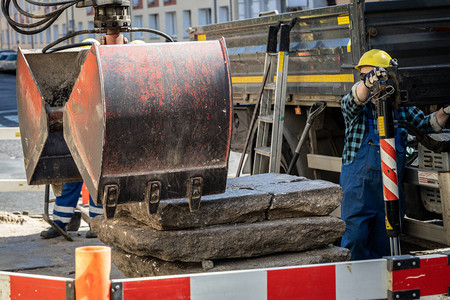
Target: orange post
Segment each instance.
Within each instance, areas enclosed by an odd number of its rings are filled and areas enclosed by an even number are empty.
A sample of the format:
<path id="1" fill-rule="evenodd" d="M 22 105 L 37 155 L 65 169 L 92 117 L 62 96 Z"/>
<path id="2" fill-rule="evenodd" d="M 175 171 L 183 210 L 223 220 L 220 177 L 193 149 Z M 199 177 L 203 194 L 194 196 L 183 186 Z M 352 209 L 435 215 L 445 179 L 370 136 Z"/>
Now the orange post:
<path id="1" fill-rule="evenodd" d="M 89 204 L 89 192 L 85 184 L 86 183 L 83 183 L 82 188 L 81 195 L 82 193 L 82 204 L 85 205 Z"/>
<path id="2" fill-rule="evenodd" d="M 110 290 L 111 252 L 111 248 L 104 246 L 87 246 L 85 247 L 79 247 L 75 249 L 75 288 L 76 300 L 103 300 L 110 299 Z"/>

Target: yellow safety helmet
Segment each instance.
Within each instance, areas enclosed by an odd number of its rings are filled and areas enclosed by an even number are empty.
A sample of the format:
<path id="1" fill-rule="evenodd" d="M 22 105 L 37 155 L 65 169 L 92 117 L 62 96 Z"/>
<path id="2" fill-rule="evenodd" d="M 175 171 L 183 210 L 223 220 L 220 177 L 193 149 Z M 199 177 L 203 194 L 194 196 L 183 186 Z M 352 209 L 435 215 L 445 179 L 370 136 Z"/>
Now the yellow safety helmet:
<path id="1" fill-rule="evenodd" d="M 361 71 L 362 66 L 370 66 L 386 68 L 390 66 L 392 66 L 391 63 L 391 56 L 386 52 L 382 50 L 376 49 L 372 49 L 372 50 L 365 52 L 361 57 L 358 64 L 355 68 L 359 71 Z"/>
<path id="2" fill-rule="evenodd" d="M 134 40 L 130 43 L 133 44 L 145 44 L 145 41 L 141 40 Z"/>
<path id="3" fill-rule="evenodd" d="M 88 42 L 92 44 L 100 45 L 100 42 L 93 38 L 86 38 L 88 39 L 84 39 L 82 42 L 82 43 L 86 43 Z M 85 47 L 91 47 L 89 46 L 82 46 Z"/>

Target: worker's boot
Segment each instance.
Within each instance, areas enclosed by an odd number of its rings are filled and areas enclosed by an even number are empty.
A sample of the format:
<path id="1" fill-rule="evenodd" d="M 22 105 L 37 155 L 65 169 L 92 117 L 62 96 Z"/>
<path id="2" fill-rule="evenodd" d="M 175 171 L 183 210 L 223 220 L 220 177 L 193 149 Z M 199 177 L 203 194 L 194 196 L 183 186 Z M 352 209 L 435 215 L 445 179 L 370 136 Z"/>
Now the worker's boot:
<path id="1" fill-rule="evenodd" d="M 90 230 L 86 233 L 86 236 L 84 237 L 89 238 L 97 238 L 97 234 L 96 234 Z"/>
<path id="2" fill-rule="evenodd" d="M 81 212 L 76 210 L 72 216 L 71 220 L 67 226 L 66 229 L 68 231 L 78 231 L 79 228 L 81 223 Z"/>
<path id="3" fill-rule="evenodd" d="M 56 230 L 51 227 L 47 230 L 41 232 L 40 234 L 41 238 L 46 239 L 54 238 L 60 236 L 61 234 Z"/>

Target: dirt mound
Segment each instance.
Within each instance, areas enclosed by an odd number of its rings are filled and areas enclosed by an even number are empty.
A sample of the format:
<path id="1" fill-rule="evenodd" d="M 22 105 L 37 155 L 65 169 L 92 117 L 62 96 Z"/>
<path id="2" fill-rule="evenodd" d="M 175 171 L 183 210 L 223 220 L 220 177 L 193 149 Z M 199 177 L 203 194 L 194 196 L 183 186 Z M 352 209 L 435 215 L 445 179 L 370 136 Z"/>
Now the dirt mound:
<path id="1" fill-rule="evenodd" d="M 1 212 L 0 210 L 0 224 L 8 223 L 11 224 L 18 224 L 22 225 L 25 221 L 26 222 L 25 218 L 21 215 L 17 215 L 7 212 Z"/>

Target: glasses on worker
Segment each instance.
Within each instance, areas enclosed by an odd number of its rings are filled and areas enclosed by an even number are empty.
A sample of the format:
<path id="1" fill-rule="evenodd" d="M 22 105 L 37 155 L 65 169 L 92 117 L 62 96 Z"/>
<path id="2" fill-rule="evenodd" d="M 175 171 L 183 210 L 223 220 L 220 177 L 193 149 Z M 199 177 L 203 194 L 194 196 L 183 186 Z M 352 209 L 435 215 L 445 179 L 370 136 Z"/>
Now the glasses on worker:
<path id="1" fill-rule="evenodd" d="M 365 75 L 367 74 L 365 73 L 360 73 L 360 79 L 363 80 Z"/>

